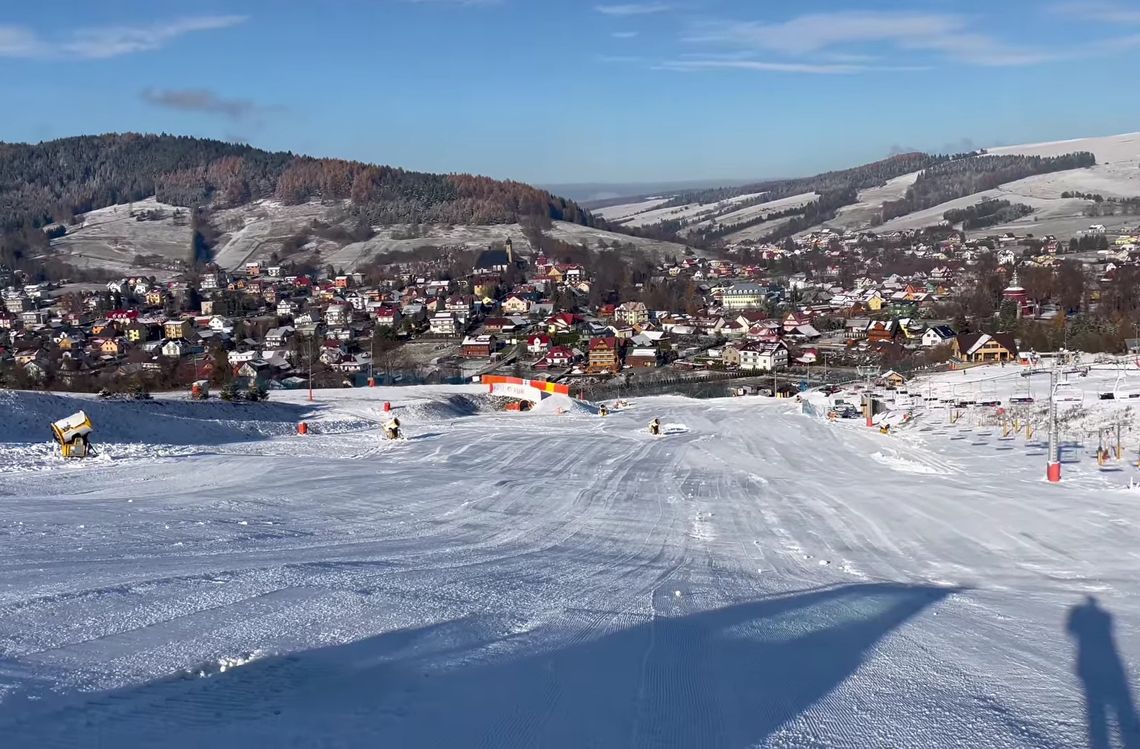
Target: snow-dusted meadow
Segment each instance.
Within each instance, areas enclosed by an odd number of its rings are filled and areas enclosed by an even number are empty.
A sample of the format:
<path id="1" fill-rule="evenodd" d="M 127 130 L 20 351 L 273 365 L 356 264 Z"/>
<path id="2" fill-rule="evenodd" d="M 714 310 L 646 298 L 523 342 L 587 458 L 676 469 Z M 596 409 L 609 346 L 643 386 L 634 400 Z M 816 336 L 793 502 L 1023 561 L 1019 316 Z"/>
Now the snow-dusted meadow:
<path id="1" fill-rule="evenodd" d="M 1140 493 L 1127 490 L 1130 464 L 1102 471 L 1083 446 L 1068 448 L 1062 485 L 1044 483 L 1044 458 L 1037 440 L 1005 439 L 980 406 L 951 426 L 934 402 L 885 435 L 855 419 L 831 423 L 788 400 L 654 397 L 603 417 L 576 401 L 547 401 L 535 413 L 496 413 L 478 387 L 320 391 L 311 405 L 302 393 L 275 393 L 268 404 L 118 402 L 0 391 L 0 730 L 4 746 L 269 746 L 1086 747 L 1085 694 L 1121 701 L 1121 679 L 1088 665 L 1140 665 L 1137 535 Z M 82 406 L 92 415 L 99 458 L 66 465 L 52 455 L 46 423 Z M 937 375 L 929 386 L 1009 397 L 1025 386 L 1010 367 Z M 1096 610 L 1080 609 L 1071 635 L 1065 621 L 1088 594 L 1115 619 L 1115 644 L 1106 643 Z M 385 444 L 378 435 L 385 399 L 394 405 L 409 439 Z M 1071 387 L 1094 392 L 1120 375 L 1093 371 Z M 669 435 L 651 438 L 644 424 L 660 417 Z M 292 433 L 300 419 L 313 427 L 306 438 Z"/>

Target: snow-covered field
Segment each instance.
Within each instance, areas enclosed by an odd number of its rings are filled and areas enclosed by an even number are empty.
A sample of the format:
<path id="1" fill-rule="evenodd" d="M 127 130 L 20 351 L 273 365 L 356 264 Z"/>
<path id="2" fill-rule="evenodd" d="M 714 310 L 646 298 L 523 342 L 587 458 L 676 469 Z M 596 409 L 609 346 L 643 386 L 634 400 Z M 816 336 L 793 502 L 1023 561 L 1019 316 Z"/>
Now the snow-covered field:
<path id="1" fill-rule="evenodd" d="M 1100 194 L 1106 197 L 1140 197 L 1140 132 L 1121 135 L 992 148 L 987 151 L 994 155 L 1028 155 L 1055 156 L 1078 151 L 1091 151 L 1098 159 L 1094 167 L 1033 176 L 888 221 L 875 231 L 893 231 L 919 228 L 939 223 L 947 210 L 966 207 L 989 197 L 1033 206 L 1035 213 L 1008 224 L 977 230 L 976 234 L 995 234 L 1007 231 L 1068 236 L 1079 233 L 1091 224 L 1102 224 L 1111 229 L 1133 227 L 1139 222 L 1136 216 L 1109 216 L 1092 219 L 1083 216 L 1083 211 L 1090 203 L 1081 199 L 1061 198 L 1063 192 Z M 900 197 L 917 176 L 917 172 L 893 180 L 883 187 L 861 192 L 859 204 L 843 208 L 829 225 L 865 229 L 884 201 Z"/>
<path id="2" fill-rule="evenodd" d="M 693 226 L 692 229 L 730 226 L 754 219 L 766 214 L 776 213 L 792 208 L 799 208 L 814 202 L 818 199 L 818 193 L 811 192 L 787 197 L 758 204 L 718 215 Z M 772 226 L 764 225 L 763 229 L 771 231 Z"/>
<path id="3" fill-rule="evenodd" d="M 84 215 L 81 225 L 68 228 L 68 234 L 52 243 L 53 249 L 67 262 L 82 268 L 99 268 L 125 275 L 142 272 L 166 279 L 174 273 L 163 265 L 187 259 L 190 241 L 190 224 L 176 225 L 172 219 L 175 206 L 160 204 L 152 199 L 95 210 Z M 213 260 L 225 270 L 241 269 L 248 261 L 267 261 L 289 238 L 311 228 L 313 220 L 340 225 L 349 218 L 347 203 L 323 203 L 318 200 L 299 205 L 286 205 L 274 200 L 261 200 L 236 208 L 218 210 L 212 220 L 220 232 Z M 486 226 L 462 226 L 422 225 L 421 235 L 408 239 L 393 238 L 411 227 L 378 227 L 376 236 L 367 241 L 345 244 L 313 236 L 301 251 L 302 257 L 317 254 L 323 264 L 351 270 L 393 251 L 407 251 L 422 247 L 455 247 L 482 248 L 510 237 L 516 242 L 522 241 L 523 231 L 518 223 Z M 681 256 L 686 248 L 682 244 L 630 236 L 565 222 L 555 222 L 547 235 L 575 244 L 584 242 L 590 247 L 617 242 L 675 257 Z M 162 209 L 168 216 L 160 221 L 137 221 L 130 217 L 129 210 Z M 139 256 L 148 256 L 148 263 L 135 262 Z"/>
<path id="4" fill-rule="evenodd" d="M 67 227 L 67 234 L 52 242 L 53 249 L 66 262 L 80 268 L 96 268 L 126 274 L 148 268 L 161 278 L 168 278 L 173 274 L 169 269 L 157 268 L 135 262 L 138 255 L 158 256 L 166 261 L 185 260 L 189 251 L 191 232 L 188 219 L 176 225 L 173 212 L 180 210 L 175 206 L 159 203 L 153 198 L 131 204 L 117 205 L 91 211 L 82 216 L 80 223 Z M 165 214 L 164 219 L 153 221 L 136 221 L 131 212 L 159 210 Z"/>
<path id="5" fill-rule="evenodd" d="M 860 229 L 870 227 L 874 218 L 879 214 L 884 203 L 900 199 L 905 196 L 907 189 L 915 183 L 920 173 L 916 171 L 888 180 L 884 185 L 862 190 L 857 195 L 858 200 L 856 204 L 840 207 L 834 220 L 828 221 L 828 225 L 845 228 Z M 942 214 L 938 214 L 940 220 Z"/>
<path id="6" fill-rule="evenodd" d="M 511 237 L 517 249 L 526 249 L 527 244 L 520 224 L 500 224 L 487 226 L 428 226 L 424 236 L 411 239 L 392 239 L 393 231 L 389 228 L 382 229 L 369 241 L 348 244 L 337 250 L 322 254 L 322 260 L 338 267 L 356 267 L 388 252 L 400 250 L 411 250 L 425 246 L 465 246 L 469 248 L 484 248 L 494 242 L 502 242 Z M 574 244 L 584 243 L 592 249 L 597 249 L 601 241 L 610 246 L 613 242 L 633 245 L 638 249 L 675 257 L 683 256 L 685 246 L 677 243 L 630 236 L 567 222 L 556 221 L 545 233 L 551 237 Z"/>
<path id="7" fill-rule="evenodd" d="M 853 420 L 830 423 L 785 400 L 653 397 L 604 417 L 566 398 L 521 415 L 492 411 L 478 386 L 320 391 L 311 405 L 302 393 L 275 393 L 267 404 L 116 402 L 0 390 L 0 733 L 5 747 L 75 746 L 712 747 L 1085 747 L 1084 694 L 1130 701 L 1113 659 L 1140 666 L 1138 494 L 1123 488 L 1134 469 L 1100 471 L 1085 447 L 1067 449 L 1064 484 L 1046 485 L 1040 445 L 984 425 L 982 411 L 948 427 L 935 407 L 884 435 Z M 99 458 L 63 464 L 46 444 L 47 422 L 82 406 L 93 416 Z M 1010 367 L 937 375 L 929 387 L 1021 392 L 1025 384 Z M 408 441 L 385 443 L 377 438 L 386 399 L 404 423 Z M 1095 609 L 1081 608 L 1071 637 L 1065 621 L 1088 594 L 1115 618 L 1115 650 Z M 1120 376 L 1115 370 L 1072 377 L 1093 390 Z M 669 435 L 652 439 L 644 424 L 657 415 Z M 303 418 L 315 432 L 304 438 L 290 433 Z"/>
<path id="8" fill-rule="evenodd" d="M 748 193 L 716 202 L 704 203 L 692 203 L 680 206 L 656 208 L 651 210 L 639 212 L 623 223 L 628 226 L 636 227 L 647 226 L 665 221 L 682 220 L 691 220 L 717 215 L 723 212 L 733 210 L 734 206 L 762 197 L 765 193 Z"/>
<path id="9" fill-rule="evenodd" d="M 638 202 L 621 204 L 595 209 L 591 211 L 594 215 L 599 216 L 609 221 L 621 221 L 642 212 L 654 209 L 671 199 L 667 197 L 649 198 Z"/>

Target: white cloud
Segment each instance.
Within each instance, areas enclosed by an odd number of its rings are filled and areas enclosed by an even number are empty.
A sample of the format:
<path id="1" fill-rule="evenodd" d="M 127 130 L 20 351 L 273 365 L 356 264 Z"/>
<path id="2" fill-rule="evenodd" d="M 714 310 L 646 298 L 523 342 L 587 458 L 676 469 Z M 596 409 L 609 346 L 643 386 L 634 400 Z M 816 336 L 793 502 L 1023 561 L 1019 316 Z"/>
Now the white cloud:
<path id="1" fill-rule="evenodd" d="M 503 0 L 403 0 L 403 2 L 414 4 L 454 5 L 457 6 L 489 6 L 502 4 Z"/>
<path id="2" fill-rule="evenodd" d="M 698 57 L 663 62 L 658 65 L 656 69 L 690 72 L 721 69 L 820 75 L 847 75 L 866 72 L 910 72 L 926 70 L 925 66 L 878 66 L 837 62 L 829 63 L 793 62 L 769 61 L 750 59 L 735 59 L 720 57 L 703 58 Z"/>
<path id="3" fill-rule="evenodd" d="M 226 28 L 245 22 L 245 15 L 187 17 L 143 25 L 128 25 L 76 28 L 51 37 L 45 37 L 30 29 L 18 26 L 0 26 L 0 57 L 42 59 L 104 59 L 129 54 L 159 49 L 175 38 L 194 32 Z"/>
<path id="4" fill-rule="evenodd" d="M 618 31 L 616 32 L 612 32 L 611 37 L 619 39 L 629 39 L 637 37 L 640 33 L 636 31 Z"/>
<path id="5" fill-rule="evenodd" d="M 817 58 L 808 61 L 808 67 L 861 67 L 848 62 L 866 57 L 864 47 L 873 44 L 877 51 L 883 48 L 899 53 L 912 52 L 935 53 L 957 62 L 986 66 L 1028 65 L 1054 59 L 1050 53 L 1018 46 L 973 30 L 965 17 L 940 13 L 869 11 L 854 10 L 802 15 L 783 22 L 707 21 L 699 23 L 685 36 L 685 40 L 694 44 L 735 48 L 791 57 L 788 63 L 804 63 L 804 57 Z"/>
<path id="6" fill-rule="evenodd" d="M 605 15 L 622 17 L 654 14 L 665 12 L 671 9 L 670 5 L 663 3 L 631 3 L 608 5 L 599 5 L 594 7 L 596 11 Z"/>
<path id="7" fill-rule="evenodd" d="M 822 64 L 749 60 L 713 59 L 684 59 L 664 62 L 659 65 L 657 69 L 689 72 L 696 71 L 724 69 L 809 74 L 850 74 L 864 71 L 862 66 L 843 64 Z"/>
<path id="8" fill-rule="evenodd" d="M 609 64 L 631 64 L 644 62 L 644 58 L 637 56 L 607 55 L 600 55 L 595 58 L 599 62 Z"/>
<path id="9" fill-rule="evenodd" d="M 1119 3 L 1096 0 L 1084 0 L 1080 2 L 1063 2 L 1052 5 L 1050 9 L 1053 13 L 1084 21 L 1114 24 L 1135 24 L 1140 23 L 1140 8 L 1126 6 Z"/>

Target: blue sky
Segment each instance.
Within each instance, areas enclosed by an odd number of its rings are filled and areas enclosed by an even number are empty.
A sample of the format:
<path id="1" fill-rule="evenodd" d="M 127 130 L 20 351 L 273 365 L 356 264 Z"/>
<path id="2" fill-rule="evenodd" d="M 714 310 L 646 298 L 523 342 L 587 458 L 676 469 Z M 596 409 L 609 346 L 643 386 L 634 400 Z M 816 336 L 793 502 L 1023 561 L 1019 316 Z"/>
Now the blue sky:
<path id="1" fill-rule="evenodd" d="M 0 140 L 27 141 L 106 131 L 160 131 L 245 140 L 260 147 L 358 159 L 434 171 L 467 171 L 544 183 L 703 179 L 799 175 L 873 160 L 899 149 L 943 150 L 1140 130 L 1140 98 L 1131 93 L 1140 65 L 1140 0 L 931 0 L 908 2 L 877 0 L 648 0 L 326 0 L 322 1 L 202 0 L 198 2 L 48 0 L 3 4 L 0 15 Z"/>

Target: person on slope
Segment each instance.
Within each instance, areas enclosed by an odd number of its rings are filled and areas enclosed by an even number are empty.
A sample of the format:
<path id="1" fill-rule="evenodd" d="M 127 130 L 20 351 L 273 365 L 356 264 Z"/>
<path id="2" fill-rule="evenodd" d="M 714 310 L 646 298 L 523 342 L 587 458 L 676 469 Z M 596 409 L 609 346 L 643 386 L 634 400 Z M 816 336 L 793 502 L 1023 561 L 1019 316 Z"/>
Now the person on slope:
<path id="1" fill-rule="evenodd" d="M 398 417 L 394 417 L 388 421 L 385 426 L 385 439 L 392 440 L 398 439 L 401 435 L 400 428 L 400 423 Z"/>
<path id="2" fill-rule="evenodd" d="M 603 417 L 608 416 L 608 409 L 606 405 L 602 404 L 599 408 L 599 415 Z"/>
<path id="3" fill-rule="evenodd" d="M 649 424 L 649 431 L 651 435 L 656 436 L 660 435 L 661 424 L 659 419 L 655 417 Z"/>

